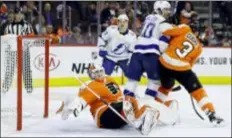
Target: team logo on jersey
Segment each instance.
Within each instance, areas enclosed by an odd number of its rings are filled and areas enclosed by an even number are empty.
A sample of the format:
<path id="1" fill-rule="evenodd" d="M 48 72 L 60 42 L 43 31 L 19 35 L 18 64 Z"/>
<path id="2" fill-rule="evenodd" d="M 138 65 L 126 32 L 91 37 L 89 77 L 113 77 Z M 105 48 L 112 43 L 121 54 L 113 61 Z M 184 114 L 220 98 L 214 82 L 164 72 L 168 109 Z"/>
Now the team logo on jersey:
<path id="1" fill-rule="evenodd" d="M 111 82 L 107 84 L 106 85 L 106 86 L 112 94 L 118 94 L 116 93 L 120 90 L 117 85 L 112 82 Z"/>
<path id="2" fill-rule="evenodd" d="M 122 54 L 126 51 L 127 51 L 127 46 L 124 44 L 118 44 L 120 45 L 116 46 L 116 48 L 112 50 L 113 53 L 117 55 L 121 55 Z"/>

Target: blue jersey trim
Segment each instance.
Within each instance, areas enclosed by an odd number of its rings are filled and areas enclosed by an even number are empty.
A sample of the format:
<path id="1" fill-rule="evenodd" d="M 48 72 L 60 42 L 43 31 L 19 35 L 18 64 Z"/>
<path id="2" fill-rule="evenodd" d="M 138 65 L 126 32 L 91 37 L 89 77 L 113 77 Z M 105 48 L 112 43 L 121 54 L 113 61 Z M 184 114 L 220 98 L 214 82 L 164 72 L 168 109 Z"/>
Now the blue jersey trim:
<path id="1" fill-rule="evenodd" d="M 142 50 L 155 49 L 159 51 L 159 46 L 155 44 L 150 44 L 152 45 L 136 45 L 135 48 L 136 50 L 141 49 Z"/>
<path id="2" fill-rule="evenodd" d="M 165 42 L 165 43 L 169 43 L 169 38 L 165 36 L 161 36 L 159 40 Z"/>

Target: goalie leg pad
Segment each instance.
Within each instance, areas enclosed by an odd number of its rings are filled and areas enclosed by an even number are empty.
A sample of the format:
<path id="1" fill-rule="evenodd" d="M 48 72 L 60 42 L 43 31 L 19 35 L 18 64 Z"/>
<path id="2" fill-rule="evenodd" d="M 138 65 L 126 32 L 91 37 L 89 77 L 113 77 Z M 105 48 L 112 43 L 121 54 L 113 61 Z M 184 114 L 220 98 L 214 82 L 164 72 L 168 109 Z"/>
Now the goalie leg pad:
<path id="1" fill-rule="evenodd" d="M 155 109 L 145 105 L 145 106 L 142 107 L 139 111 L 138 113 L 137 111 L 136 118 L 137 118 L 133 123 L 135 126 L 136 127 L 140 130 L 141 130 L 142 133 L 146 135 L 150 133 L 156 125 L 158 121 L 160 114 L 160 112 L 159 111 Z"/>
<path id="2" fill-rule="evenodd" d="M 135 114 L 138 110 L 138 103 L 134 97 L 126 96 L 124 101 L 123 102 L 123 110 L 125 115 L 127 119 L 131 122 L 135 120 Z"/>

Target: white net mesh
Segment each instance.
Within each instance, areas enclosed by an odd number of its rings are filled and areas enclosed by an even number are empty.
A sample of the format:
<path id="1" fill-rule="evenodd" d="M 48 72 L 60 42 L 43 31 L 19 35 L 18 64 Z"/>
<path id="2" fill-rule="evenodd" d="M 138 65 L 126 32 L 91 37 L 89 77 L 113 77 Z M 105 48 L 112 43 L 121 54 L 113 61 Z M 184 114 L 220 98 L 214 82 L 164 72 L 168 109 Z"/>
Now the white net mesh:
<path id="1" fill-rule="evenodd" d="M 23 50 L 22 55 L 22 61 L 17 58 L 18 51 L 17 53 L 17 36 L 13 35 L 7 36 L 1 36 L 1 97 L 1 133 L 6 136 L 12 133 L 16 132 L 17 118 L 17 81 L 17 76 L 18 70 L 17 66 L 18 62 L 22 62 L 22 76 L 23 84 L 22 89 L 23 87 L 22 94 L 23 92 L 22 101 L 22 113 L 23 119 L 22 123 L 24 128 L 33 124 L 43 118 L 44 112 L 44 90 L 45 84 L 44 86 L 45 74 L 44 76 L 45 68 L 45 42 L 46 38 L 22 38 L 22 46 Z M 38 61 L 42 64 L 40 68 L 35 67 Z"/>

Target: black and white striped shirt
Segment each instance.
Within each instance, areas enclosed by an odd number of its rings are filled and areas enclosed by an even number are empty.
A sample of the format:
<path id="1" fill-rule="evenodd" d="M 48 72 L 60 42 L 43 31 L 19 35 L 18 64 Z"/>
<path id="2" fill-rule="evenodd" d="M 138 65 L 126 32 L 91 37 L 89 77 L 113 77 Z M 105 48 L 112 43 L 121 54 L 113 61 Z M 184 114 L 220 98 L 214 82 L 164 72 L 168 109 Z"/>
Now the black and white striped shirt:
<path id="1" fill-rule="evenodd" d="M 27 21 L 23 20 L 21 21 L 16 23 L 16 22 L 9 24 L 6 26 L 4 33 L 7 34 L 23 35 L 28 35 L 34 33 L 32 26 Z"/>

